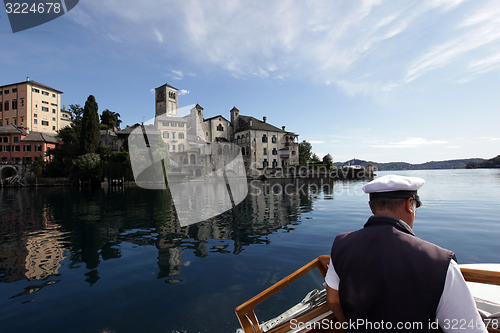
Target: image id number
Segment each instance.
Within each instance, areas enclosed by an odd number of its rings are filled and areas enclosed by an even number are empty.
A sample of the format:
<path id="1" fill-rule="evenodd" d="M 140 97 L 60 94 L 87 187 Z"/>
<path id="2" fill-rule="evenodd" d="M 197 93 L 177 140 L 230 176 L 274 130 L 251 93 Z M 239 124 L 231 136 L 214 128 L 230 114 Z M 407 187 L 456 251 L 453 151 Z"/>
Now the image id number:
<path id="1" fill-rule="evenodd" d="M 485 324 L 481 321 L 472 320 L 458 319 L 444 319 L 442 325 L 440 325 L 443 329 L 447 330 L 451 329 L 452 330 L 464 330 L 471 329 L 484 328 Z"/>
<path id="2" fill-rule="evenodd" d="M 53 13 L 58 14 L 62 11 L 60 3 L 33 3 L 30 7 L 30 4 L 26 3 L 14 2 L 12 3 L 8 2 L 5 3 L 6 9 L 7 14 L 31 14 L 29 13 L 36 14 L 45 14 L 43 13 L 49 14 Z"/>

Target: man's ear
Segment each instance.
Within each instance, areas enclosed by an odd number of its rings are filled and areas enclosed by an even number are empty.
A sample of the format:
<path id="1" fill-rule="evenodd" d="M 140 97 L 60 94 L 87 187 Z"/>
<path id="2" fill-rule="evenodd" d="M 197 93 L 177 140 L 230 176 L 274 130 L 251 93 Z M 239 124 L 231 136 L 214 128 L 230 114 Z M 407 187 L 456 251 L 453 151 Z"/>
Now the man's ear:
<path id="1" fill-rule="evenodd" d="M 414 199 L 410 197 L 406 200 L 405 205 L 406 210 L 410 213 L 413 214 L 415 209 L 416 209 L 415 205 L 413 203 Z"/>

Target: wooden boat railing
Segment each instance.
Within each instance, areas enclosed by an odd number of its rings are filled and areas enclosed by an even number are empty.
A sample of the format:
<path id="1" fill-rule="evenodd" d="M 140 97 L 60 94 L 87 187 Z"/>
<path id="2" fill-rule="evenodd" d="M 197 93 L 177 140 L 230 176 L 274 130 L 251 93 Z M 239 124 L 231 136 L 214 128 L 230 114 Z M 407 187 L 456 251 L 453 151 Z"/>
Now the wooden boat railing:
<path id="1" fill-rule="evenodd" d="M 259 323 L 254 310 L 256 306 L 309 272 L 317 268 L 324 278 L 327 272 L 330 260 L 330 256 L 326 255 L 321 255 L 307 264 L 252 298 L 239 306 L 235 310 L 237 317 L 242 328 L 245 333 L 262 333 Z M 500 272 L 488 271 L 462 267 L 461 271 L 466 281 L 487 284 L 500 285 Z M 296 318 L 294 322 L 295 326 L 306 323 L 322 314 L 329 311 L 327 303 L 320 306 Z M 292 327 L 290 322 L 287 322 L 271 330 L 266 333 L 281 333 L 289 331 Z M 488 331 L 492 333 L 500 333 L 500 329 L 488 327 Z M 329 314 L 325 319 L 335 321 L 333 314 Z M 329 330 L 329 332 L 342 332 L 342 330 Z"/>

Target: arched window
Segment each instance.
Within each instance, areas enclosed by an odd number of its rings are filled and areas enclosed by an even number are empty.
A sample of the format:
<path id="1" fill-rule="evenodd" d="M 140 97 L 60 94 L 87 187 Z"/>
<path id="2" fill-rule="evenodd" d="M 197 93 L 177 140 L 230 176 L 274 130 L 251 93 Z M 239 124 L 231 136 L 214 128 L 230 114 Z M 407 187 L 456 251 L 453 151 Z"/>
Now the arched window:
<path id="1" fill-rule="evenodd" d="M 245 147 L 242 147 L 241 150 L 243 157 L 245 154 Z"/>
<path id="2" fill-rule="evenodd" d="M 237 144 L 241 144 L 241 139 L 239 135 L 237 137 Z"/>
<path id="3" fill-rule="evenodd" d="M 265 133 L 262 137 L 262 141 L 263 143 L 267 143 L 268 141 L 267 135 Z"/>

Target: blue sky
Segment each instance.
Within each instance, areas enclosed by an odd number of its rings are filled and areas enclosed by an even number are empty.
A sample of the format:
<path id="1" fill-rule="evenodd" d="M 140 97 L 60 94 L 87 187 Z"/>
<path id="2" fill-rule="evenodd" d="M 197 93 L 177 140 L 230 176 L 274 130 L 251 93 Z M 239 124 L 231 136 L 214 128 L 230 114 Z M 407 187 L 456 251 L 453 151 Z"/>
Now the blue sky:
<path id="1" fill-rule="evenodd" d="M 0 11 L 0 38 L 3 42 L 0 57 L 0 85 L 23 81 L 27 77 L 63 91 L 62 104 L 84 104 L 88 95 L 94 94 L 101 110 L 108 109 L 120 113 L 125 124 L 147 121 L 154 116 L 154 88 L 168 82 L 181 91 L 180 106 L 198 103 L 205 108 L 205 118 L 220 114 L 229 119 L 229 109 L 236 105 L 241 114 L 267 118 L 268 122 L 299 134 L 299 138 L 312 143 L 314 152 L 321 156 L 329 152 L 336 162 L 356 158 L 380 162 L 399 161 L 418 163 L 434 160 L 478 157 L 490 158 L 500 154 L 500 5 L 497 0 L 369 1 L 217 1 L 189 0 L 177 1 L 83 0 L 66 15 L 40 26 L 13 34 L 4 11 Z"/>

